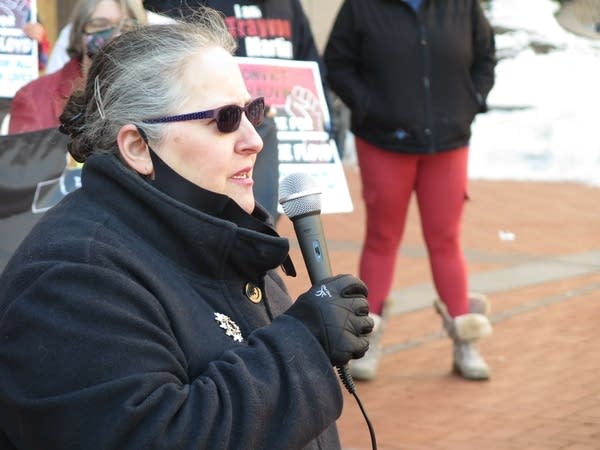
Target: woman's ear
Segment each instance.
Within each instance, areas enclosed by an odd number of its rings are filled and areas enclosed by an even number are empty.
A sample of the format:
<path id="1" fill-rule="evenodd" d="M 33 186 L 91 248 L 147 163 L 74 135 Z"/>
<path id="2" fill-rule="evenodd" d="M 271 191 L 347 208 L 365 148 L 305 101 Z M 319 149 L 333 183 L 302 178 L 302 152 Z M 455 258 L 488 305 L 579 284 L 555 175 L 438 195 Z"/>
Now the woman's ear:
<path id="1" fill-rule="evenodd" d="M 131 124 L 125 124 L 119 131 L 117 137 L 117 142 L 122 160 L 130 167 L 141 175 L 150 176 L 153 174 L 153 166 L 148 145 L 135 125 Z"/>

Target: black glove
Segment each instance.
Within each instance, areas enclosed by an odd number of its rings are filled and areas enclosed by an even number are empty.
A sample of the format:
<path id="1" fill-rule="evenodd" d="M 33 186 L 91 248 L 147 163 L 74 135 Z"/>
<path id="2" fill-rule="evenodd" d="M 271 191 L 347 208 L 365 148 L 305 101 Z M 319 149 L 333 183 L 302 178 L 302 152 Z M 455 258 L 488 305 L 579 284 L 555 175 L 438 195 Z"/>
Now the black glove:
<path id="1" fill-rule="evenodd" d="M 309 291 L 299 296 L 296 302 L 284 313 L 299 319 L 312 332 L 321 344 L 334 366 L 345 365 L 350 359 L 362 357 L 368 349 L 369 342 L 366 336 L 372 331 L 374 323 L 368 315 L 367 288 L 362 281 L 352 275 L 340 275 L 325 279 L 311 287 Z"/>

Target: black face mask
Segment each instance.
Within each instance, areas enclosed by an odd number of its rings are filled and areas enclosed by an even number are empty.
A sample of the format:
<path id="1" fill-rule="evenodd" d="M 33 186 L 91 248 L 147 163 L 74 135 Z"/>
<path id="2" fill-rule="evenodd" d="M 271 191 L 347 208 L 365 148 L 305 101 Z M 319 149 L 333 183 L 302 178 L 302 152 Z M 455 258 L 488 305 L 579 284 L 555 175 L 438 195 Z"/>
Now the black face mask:
<path id="1" fill-rule="evenodd" d="M 85 42 L 87 54 L 88 58 L 93 58 L 108 41 L 113 37 L 117 30 L 116 28 L 109 28 L 104 30 L 92 33 L 86 34 L 85 38 Z"/>
<path id="2" fill-rule="evenodd" d="M 165 163 L 156 153 L 149 144 L 146 133 L 139 127 L 138 131 L 148 146 L 154 172 L 153 177 L 146 177 L 146 180 L 156 188 L 171 197 L 194 208 L 208 213 L 212 215 L 219 216 L 230 200 L 227 196 L 211 192 L 201 188 L 183 177 Z"/>
<path id="3" fill-rule="evenodd" d="M 165 194 L 193 208 L 213 216 L 221 218 L 235 223 L 239 226 L 257 231 L 273 236 L 279 236 L 269 215 L 260 208 L 255 208 L 252 214 L 248 214 L 228 196 L 209 191 L 196 185 L 184 178 L 167 165 L 150 147 L 146 133 L 141 128 L 137 129 L 148 146 L 151 159 L 153 164 L 154 178 L 146 177 L 146 181 Z M 285 274 L 295 277 L 296 271 L 292 261 L 288 255 L 281 266 Z"/>

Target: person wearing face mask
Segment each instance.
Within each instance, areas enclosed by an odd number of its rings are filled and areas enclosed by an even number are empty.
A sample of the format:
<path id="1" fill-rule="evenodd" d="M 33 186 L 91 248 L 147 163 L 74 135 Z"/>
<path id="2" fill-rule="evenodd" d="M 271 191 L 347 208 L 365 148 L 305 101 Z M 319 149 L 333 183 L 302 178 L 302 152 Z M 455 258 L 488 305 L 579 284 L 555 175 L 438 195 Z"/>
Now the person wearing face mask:
<path id="1" fill-rule="evenodd" d="M 219 12 L 201 7 L 191 22 L 141 27 L 112 39 L 93 58 L 83 90 L 72 93 L 61 116 L 61 131 L 69 136 L 69 152 L 82 166 L 82 186 L 45 213 L 12 257 L 0 278 L 0 448 L 9 450 L 36 449 L 54 450 L 199 449 L 340 450 L 340 442 L 335 422 L 341 413 L 344 399 L 334 367 L 364 355 L 374 321 L 368 316 L 367 287 L 352 275 L 337 275 L 318 282 L 292 302 L 278 268 L 294 276 L 288 240 L 279 236 L 268 220 L 268 212 L 255 201 L 252 174 L 262 142 L 255 128 L 264 118 L 264 99 L 250 96 L 233 53 L 235 44 Z"/>
<path id="2" fill-rule="evenodd" d="M 324 82 L 325 68 L 315 42 L 310 23 L 300 0 L 147 0 L 143 3 L 148 10 L 182 20 L 198 6 L 208 6 L 223 13 L 230 32 L 237 41 L 236 56 L 241 57 L 264 58 L 287 60 L 310 61 L 317 63 Z M 255 168 L 255 194 L 257 199 L 270 213 L 275 224 L 279 219 L 278 204 L 279 156 L 277 130 L 274 118 L 276 113 L 274 109 L 268 108 L 267 116 L 258 129 L 264 145 Z M 302 114 L 310 114 L 294 96 L 290 95 L 290 101 L 294 108 L 302 109 Z M 325 82 L 323 88 L 327 103 L 331 104 Z M 315 119 L 314 124 L 315 128 L 324 126 L 320 119 Z M 329 122 L 327 132 L 332 129 L 333 124 Z"/>
<path id="3" fill-rule="evenodd" d="M 47 64 L 45 67 L 45 73 L 49 74 L 57 71 L 67 63 L 69 62 L 70 58 L 68 50 L 72 27 L 72 23 L 67 23 L 60 31 L 58 36 L 49 54 Z M 165 15 L 155 13 L 146 9 L 145 12 L 146 14 L 147 24 L 160 24 L 173 23 L 174 19 Z"/>
<path id="4" fill-rule="evenodd" d="M 8 130 L 9 134 L 14 134 L 56 127 L 60 124 L 59 117 L 63 110 L 64 104 L 74 88 L 82 85 L 91 59 L 101 46 L 113 37 L 123 31 L 146 24 L 146 16 L 141 0 L 80 0 L 75 6 L 70 21 L 73 25 L 68 51 L 71 60 L 58 71 L 41 77 L 27 84 L 18 90 L 12 100 L 9 112 L 10 118 Z"/>

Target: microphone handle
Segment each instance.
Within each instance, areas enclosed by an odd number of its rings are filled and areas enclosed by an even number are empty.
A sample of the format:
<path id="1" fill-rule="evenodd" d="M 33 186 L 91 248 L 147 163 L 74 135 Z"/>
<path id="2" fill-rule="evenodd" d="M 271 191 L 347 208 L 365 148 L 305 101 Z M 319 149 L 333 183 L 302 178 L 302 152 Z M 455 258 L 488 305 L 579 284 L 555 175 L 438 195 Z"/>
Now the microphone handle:
<path id="1" fill-rule="evenodd" d="M 332 271 L 328 251 L 320 218 L 320 210 L 301 216 L 293 217 L 293 222 L 294 228 L 307 270 L 310 280 L 313 285 L 324 279 L 332 276 Z M 350 394 L 355 394 L 356 388 L 353 379 L 349 370 L 348 364 L 335 366 L 342 382 Z"/>
<path id="2" fill-rule="evenodd" d="M 293 222 L 295 231 L 298 241 L 312 285 L 324 279 L 333 276 L 327 247 L 320 218 L 320 211 L 316 211 L 302 216 L 294 217 Z"/>

